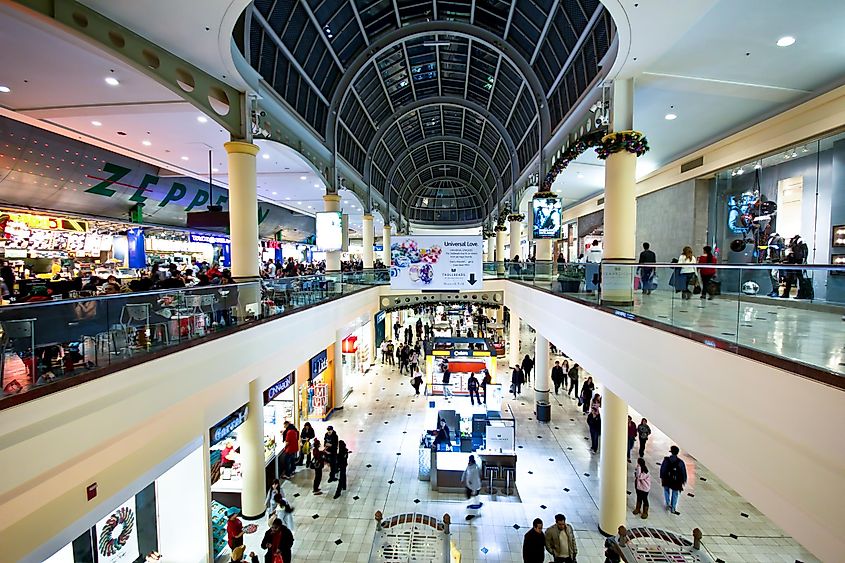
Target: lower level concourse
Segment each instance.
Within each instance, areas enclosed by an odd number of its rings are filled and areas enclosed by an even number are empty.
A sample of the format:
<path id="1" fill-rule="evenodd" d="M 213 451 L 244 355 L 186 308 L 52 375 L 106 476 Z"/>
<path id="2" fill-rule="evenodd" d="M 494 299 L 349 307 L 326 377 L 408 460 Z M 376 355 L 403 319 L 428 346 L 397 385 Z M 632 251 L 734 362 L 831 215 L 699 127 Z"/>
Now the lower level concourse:
<path id="1" fill-rule="evenodd" d="M 391 552 L 396 558 L 386 556 L 383 545 L 404 545 L 387 533 L 377 531 L 375 515 L 379 511 L 386 521 L 396 515 L 417 513 L 441 520 L 448 513 L 452 521 L 450 540 L 464 562 L 488 561 L 521 562 L 523 538 L 535 518 L 542 519 L 544 528 L 554 525 L 556 514 L 563 513 L 575 532 L 579 563 L 604 563 L 604 537 L 598 532 L 599 496 L 599 460 L 602 453 L 591 453 L 586 417 L 574 398 L 552 392 L 552 422 L 537 422 L 534 410 L 534 390 L 529 380 L 515 401 L 506 390 L 502 410 L 512 409 L 516 424 L 517 469 L 514 488 L 491 495 L 482 475 L 481 510 L 472 510 L 463 493 L 434 491 L 429 481 L 420 480 L 420 437 L 429 427 L 435 415 L 429 404 L 432 397 L 415 395 L 409 375 L 378 361 L 328 421 L 312 424 L 319 439 L 330 424 L 350 449 L 347 490 L 334 499 L 337 482 L 328 483 L 328 465 L 322 476 L 322 495 L 312 494 L 314 470 L 299 466 L 292 480 L 281 483 L 286 498 L 296 510 L 283 518 L 295 537 L 291 559 L 297 562 L 446 561 L 424 557 L 426 550 L 444 548 L 431 537 L 430 547 L 422 534 L 414 545 L 419 559 L 408 559 L 409 552 Z M 648 520 L 630 514 L 635 504 L 633 473 L 636 463 L 629 466 L 628 529 L 650 527 L 692 539 L 694 527 L 702 530 L 703 560 L 731 562 L 808 562 L 819 561 L 685 451 L 678 443 L 689 477 L 674 516 L 665 509 L 658 468 L 674 442 L 654 426 L 643 456 L 652 474 Z M 260 544 L 268 525 L 262 517 L 253 532 L 245 535 L 246 552 L 264 556 Z M 435 397 L 437 409 L 471 410 L 470 397 L 454 395 L 447 404 L 442 397 Z M 520 357 L 534 354 L 534 332 L 522 323 Z M 506 357 L 500 357 L 496 365 L 497 382 L 509 381 L 510 370 Z M 648 413 L 630 412 L 636 422 Z M 562 355 L 552 354 L 551 363 L 565 360 Z M 590 374 L 581 373 L 581 384 Z M 601 381 L 595 391 L 602 393 Z M 637 443 L 632 458 L 636 462 Z"/>

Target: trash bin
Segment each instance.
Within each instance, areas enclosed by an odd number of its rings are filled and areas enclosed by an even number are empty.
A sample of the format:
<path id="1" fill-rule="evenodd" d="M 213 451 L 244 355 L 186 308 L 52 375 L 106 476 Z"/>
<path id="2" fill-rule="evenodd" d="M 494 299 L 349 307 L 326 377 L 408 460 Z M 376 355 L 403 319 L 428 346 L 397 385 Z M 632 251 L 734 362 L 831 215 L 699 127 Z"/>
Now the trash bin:
<path id="1" fill-rule="evenodd" d="M 536 414 L 538 422 L 550 422 L 551 416 L 551 404 L 547 402 L 538 402 L 536 405 Z"/>

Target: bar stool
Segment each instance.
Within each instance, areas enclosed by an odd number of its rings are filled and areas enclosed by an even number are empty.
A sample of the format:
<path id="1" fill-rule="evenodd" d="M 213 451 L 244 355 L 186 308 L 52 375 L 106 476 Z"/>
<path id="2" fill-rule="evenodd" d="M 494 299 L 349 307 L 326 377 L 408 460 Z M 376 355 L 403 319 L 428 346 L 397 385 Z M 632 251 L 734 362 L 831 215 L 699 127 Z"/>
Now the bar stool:
<path id="1" fill-rule="evenodd" d="M 495 466 L 487 466 L 485 469 L 485 477 L 488 481 L 488 494 L 496 494 L 496 490 L 493 486 L 493 482 L 499 478 L 499 467 Z"/>
<path id="2" fill-rule="evenodd" d="M 509 467 L 503 467 L 502 470 L 504 474 L 505 486 L 505 495 L 510 495 L 511 483 L 515 481 L 515 468 Z"/>

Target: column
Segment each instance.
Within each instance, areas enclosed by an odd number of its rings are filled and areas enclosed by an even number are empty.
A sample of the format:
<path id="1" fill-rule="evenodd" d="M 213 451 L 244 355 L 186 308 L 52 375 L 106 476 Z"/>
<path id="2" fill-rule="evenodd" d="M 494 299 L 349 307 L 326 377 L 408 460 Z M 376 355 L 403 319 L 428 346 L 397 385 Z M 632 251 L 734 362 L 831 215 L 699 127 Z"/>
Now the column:
<path id="1" fill-rule="evenodd" d="M 510 312 L 509 348 L 509 359 L 511 367 L 521 364 L 520 343 L 520 319 L 512 308 Z"/>
<path id="2" fill-rule="evenodd" d="M 634 264 L 636 241 L 636 203 L 635 188 L 637 155 L 624 149 L 612 154 L 607 158 L 605 166 L 605 186 L 603 260 L 628 261 Z M 633 304 L 633 278 L 634 266 L 602 267 L 602 301 L 615 304 Z M 630 131 L 633 125 L 632 109 L 633 95 L 632 79 L 614 81 L 611 125 L 613 132 Z"/>
<path id="3" fill-rule="evenodd" d="M 536 251 L 535 277 L 548 280 L 553 279 L 554 267 L 552 260 L 552 250 L 553 240 L 549 239 L 535 239 Z"/>
<path id="4" fill-rule="evenodd" d="M 504 274 L 505 269 L 504 260 L 504 250 L 505 234 L 504 230 L 497 230 L 500 228 L 496 226 L 496 246 L 495 257 L 497 274 Z"/>
<path id="5" fill-rule="evenodd" d="M 363 215 L 362 227 L 363 231 L 363 269 L 372 269 L 374 266 L 374 242 L 373 217 L 370 213 Z"/>
<path id="6" fill-rule="evenodd" d="M 393 340 L 393 316 L 392 312 L 388 311 L 385 316 L 385 340 Z"/>
<path id="7" fill-rule="evenodd" d="M 599 531 L 607 536 L 616 534 L 618 527 L 625 524 L 627 512 L 626 506 L 627 492 L 627 424 L 628 406 L 623 400 L 605 387 L 602 402 L 602 421 L 600 453 L 600 502 Z M 660 488 L 656 470 L 653 474 L 653 482 L 657 484 L 654 491 L 658 493 L 656 503 L 660 503 Z"/>
<path id="8" fill-rule="evenodd" d="M 233 277 L 237 282 L 259 282 L 260 263 L 258 251 L 258 221 L 256 157 L 260 147 L 249 142 L 231 141 L 223 144 L 227 153 L 229 174 L 229 219 L 231 250 L 231 269 Z M 260 291 L 259 285 L 255 283 L 238 291 L 238 318 L 245 318 L 251 311 L 254 315 L 260 313 L 259 303 Z"/>
<path id="9" fill-rule="evenodd" d="M 342 341 L 346 334 L 345 330 L 337 330 L 334 346 L 334 409 L 343 409 L 343 402 L 345 397 L 344 388 L 343 359 L 342 346 Z"/>
<path id="10" fill-rule="evenodd" d="M 509 223 L 509 242 L 510 248 L 509 257 L 511 260 L 520 255 L 521 222 L 517 220 L 511 220 Z M 527 256 L 520 256 L 520 258 L 523 262 Z"/>
<path id="11" fill-rule="evenodd" d="M 257 381 L 251 381 L 249 385 L 249 400 L 247 417 L 238 430 L 238 440 L 241 452 L 242 488 L 241 497 L 243 518 L 247 520 L 254 520 L 264 516 L 265 508 L 265 469 L 263 415 L 263 391 L 259 386 Z"/>
<path id="12" fill-rule="evenodd" d="M 549 405 L 550 401 L 550 380 L 551 382 L 549 359 L 549 344 L 547 339 L 538 332 L 536 334 L 534 376 L 535 404 L 535 412 L 537 416 L 537 420 L 541 422 L 547 422 L 551 419 L 546 417 L 541 411 L 540 404 Z"/>
<path id="13" fill-rule="evenodd" d="M 326 253 L 326 272 L 339 272 L 341 269 L 340 261 L 341 255 L 341 251 L 331 251 Z M 324 211 L 331 212 L 340 212 L 340 195 L 328 193 L 323 196 L 324 204 Z"/>
<path id="14" fill-rule="evenodd" d="M 382 260 L 385 265 L 385 267 L 390 268 L 391 264 L 391 252 L 390 248 L 391 244 L 391 226 L 386 222 L 383 228 L 383 255 Z"/>
<path id="15" fill-rule="evenodd" d="M 487 240 L 487 257 L 484 261 L 490 262 L 494 262 L 495 258 L 496 238 L 491 236 Z"/>

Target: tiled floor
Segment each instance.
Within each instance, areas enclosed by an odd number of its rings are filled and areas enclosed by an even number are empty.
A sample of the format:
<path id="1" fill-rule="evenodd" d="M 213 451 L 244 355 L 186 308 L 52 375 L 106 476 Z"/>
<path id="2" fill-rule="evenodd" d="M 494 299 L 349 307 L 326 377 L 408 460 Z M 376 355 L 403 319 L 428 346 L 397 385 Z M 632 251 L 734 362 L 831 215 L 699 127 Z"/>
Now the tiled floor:
<path id="1" fill-rule="evenodd" d="M 679 294 L 669 290 L 656 290 L 650 296 L 635 291 L 633 307 L 617 307 L 642 317 L 686 329 L 815 366 L 845 375 L 845 342 L 842 337 L 845 330 L 842 313 L 804 308 L 797 306 L 785 306 L 776 299 L 757 299 L 755 303 L 744 299 L 742 295 L 724 294 L 711 300 L 701 300 L 698 295 L 683 301 Z M 585 294 L 572 294 L 589 302 L 595 302 L 596 297 Z M 549 289 L 549 282 L 537 282 Z"/>
<path id="2" fill-rule="evenodd" d="M 293 556 L 294 562 L 369 562 L 375 531 L 374 511 L 379 510 L 386 516 L 415 511 L 439 517 L 448 512 L 452 518 L 452 540 L 462 554 L 462 562 L 490 561 L 521 562 L 521 539 L 534 518 L 539 517 L 549 526 L 555 513 L 564 512 L 577 533 L 580 563 L 603 563 L 603 537 L 598 533 L 598 454 L 589 453 L 585 419 L 573 401 L 563 396 L 554 397 L 551 424 L 534 421 L 531 386 L 524 388 L 520 400 L 510 402 L 518 421 L 518 487 L 522 503 L 504 502 L 485 496 L 480 518 L 465 522 L 466 503 L 461 495 L 432 492 L 428 483 L 417 479 L 418 442 L 432 415 L 425 398 L 414 398 L 407 376 L 400 376 L 396 370 L 377 366 L 356 384 L 344 407 L 329 421 L 351 448 L 348 493 L 334 501 L 334 484 L 323 483 L 324 496 L 310 495 L 312 471 L 303 469 L 283 487 L 296 508 L 290 523 L 296 539 Z M 680 501 L 678 517 L 664 512 L 658 486 L 651 493 L 652 514 L 646 522 L 629 514 L 628 526 L 646 524 L 689 535 L 695 526 L 703 530 L 705 547 L 716 557 L 726 562 L 808 562 L 817 560 L 702 466 L 684 454 L 690 475 L 689 487 Z M 657 430 L 650 441 L 646 455 L 649 464 L 656 469 L 672 442 Z M 258 532 L 247 536 L 247 548 L 261 554 L 258 545 L 265 529 L 263 520 Z M 526 331 L 523 337 L 523 353 L 530 350 L 534 340 Z M 328 423 L 313 424 L 321 437 Z M 628 499 L 629 509 L 633 504 L 633 494 Z"/>

